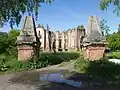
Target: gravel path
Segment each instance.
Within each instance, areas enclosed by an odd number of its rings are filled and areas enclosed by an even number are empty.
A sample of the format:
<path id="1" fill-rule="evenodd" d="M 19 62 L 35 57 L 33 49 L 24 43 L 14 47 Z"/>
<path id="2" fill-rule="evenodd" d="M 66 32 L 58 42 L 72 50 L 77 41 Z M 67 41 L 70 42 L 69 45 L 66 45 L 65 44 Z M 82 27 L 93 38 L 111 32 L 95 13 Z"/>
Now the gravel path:
<path id="1" fill-rule="evenodd" d="M 74 62 L 70 63 L 68 64 L 70 65 L 67 65 L 60 67 L 60 65 L 57 65 L 44 68 L 33 71 L 23 72 L 11 74 L 0 75 L 0 90 L 120 90 L 119 88 L 112 86 L 104 86 L 99 83 L 90 83 L 88 84 L 89 81 L 90 82 L 91 81 L 87 75 L 73 75 L 73 77 L 71 77 L 72 80 L 81 81 L 83 82 L 83 83 L 83 84 L 81 88 L 78 88 L 70 86 L 66 84 L 60 84 L 48 82 L 46 81 L 47 82 L 42 82 L 39 80 L 40 76 L 40 74 L 49 73 L 64 71 L 68 74 L 69 76 L 69 73 L 67 73 L 69 70 L 75 71 L 74 70 L 73 66 Z M 70 73 L 72 74 L 71 71 Z M 87 83 L 84 83 L 85 82 L 87 82 Z"/>
<path id="2" fill-rule="evenodd" d="M 26 72 L 24 72 L 13 74 L 0 75 L 0 90 L 78 90 L 78 88 L 75 88 L 71 86 L 64 84 L 58 84 L 49 82 L 45 81 L 47 82 L 43 82 L 39 81 L 40 75 L 40 74 L 52 72 L 59 72 L 59 70 L 63 70 L 62 68 L 60 69 L 56 69 L 52 70 L 53 67 L 49 67 L 49 69 L 47 68 L 48 69 L 44 68 L 36 71 Z"/>
<path id="3" fill-rule="evenodd" d="M 70 66 L 71 65 L 64 67 L 62 66 L 61 68 L 60 65 L 55 65 L 53 66 L 52 66 L 40 69 L 33 71 L 27 72 L 23 72 L 11 74 L 0 75 L 0 90 L 75 90 L 75 89 L 77 90 L 78 88 L 75 88 L 68 85 L 60 84 L 53 83 L 47 82 L 41 82 L 39 81 L 39 77 L 41 73 L 46 73 L 54 71 L 54 72 L 62 70 L 71 69 L 72 65 Z"/>

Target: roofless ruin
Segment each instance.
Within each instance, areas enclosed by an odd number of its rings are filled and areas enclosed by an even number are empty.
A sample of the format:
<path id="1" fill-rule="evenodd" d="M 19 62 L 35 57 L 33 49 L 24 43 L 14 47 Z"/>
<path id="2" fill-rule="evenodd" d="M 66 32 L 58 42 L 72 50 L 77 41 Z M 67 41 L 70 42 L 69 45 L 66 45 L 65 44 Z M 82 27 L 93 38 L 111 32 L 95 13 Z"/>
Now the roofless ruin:
<path id="1" fill-rule="evenodd" d="M 102 35 L 101 30 L 99 24 L 99 22 L 96 16 L 90 16 L 88 20 L 88 27 L 86 31 L 84 27 L 81 27 L 79 26 L 73 29 L 69 29 L 66 31 L 62 32 L 56 31 L 58 32 L 53 32 L 49 30 L 49 27 L 46 28 L 46 29 L 42 26 L 40 26 L 36 28 L 35 25 L 34 19 L 30 16 L 26 16 L 24 21 L 23 28 L 20 34 L 17 39 L 18 49 L 18 60 L 24 61 L 25 60 L 33 58 L 35 56 L 36 58 L 39 54 L 40 49 L 43 51 L 48 51 L 52 52 L 53 51 L 64 51 L 77 50 L 81 50 L 84 52 L 84 56 L 86 59 L 93 60 L 97 60 L 103 57 L 105 49 L 106 42 L 106 38 L 103 36 Z"/>

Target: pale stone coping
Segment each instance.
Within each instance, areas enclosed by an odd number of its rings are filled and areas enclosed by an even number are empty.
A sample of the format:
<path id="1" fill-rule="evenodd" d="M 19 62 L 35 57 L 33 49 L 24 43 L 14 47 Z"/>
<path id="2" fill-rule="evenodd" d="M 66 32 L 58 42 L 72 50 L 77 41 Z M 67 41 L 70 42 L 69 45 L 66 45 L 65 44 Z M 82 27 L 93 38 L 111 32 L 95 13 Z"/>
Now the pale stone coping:
<path id="1" fill-rule="evenodd" d="M 32 45 L 33 43 L 37 43 L 35 42 L 18 42 L 17 45 L 24 45 L 22 44 L 27 45 L 25 44 L 29 45 Z"/>
<path id="2" fill-rule="evenodd" d="M 107 45 L 109 43 L 103 42 L 91 42 L 89 43 L 84 43 L 83 46 L 96 45 Z"/>

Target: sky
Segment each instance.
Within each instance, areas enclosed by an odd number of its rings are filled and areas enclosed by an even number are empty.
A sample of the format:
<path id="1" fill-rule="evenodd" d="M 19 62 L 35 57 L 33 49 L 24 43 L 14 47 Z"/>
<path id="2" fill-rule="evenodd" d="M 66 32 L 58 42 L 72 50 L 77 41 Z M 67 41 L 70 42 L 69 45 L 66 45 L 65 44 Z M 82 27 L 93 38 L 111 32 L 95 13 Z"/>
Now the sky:
<path id="1" fill-rule="evenodd" d="M 38 24 L 42 24 L 46 27 L 47 23 L 48 24 L 51 30 L 54 31 L 64 31 L 70 28 L 74 28 L 78 26 L 76 25 L 80 25 L 83 24 L 86 28 L 88 24 L 88 16 L 96 15 L 99 19 L 103 18 L 107 21 L 107 25 L 109 26 L 111 30 L 110 33 L 118 31 L 117 30 L 118 25 L 120 22 L 120 17 L 117 17 L 116 14 L 113 13 L 114 7 L 111 5 L 108 9 L 107 11 L 101 11 L 100 8 L 99 3 L 100 5 L 100 0 L 54 0 L 50 5 L 48 4 L 42 4 L 40 8 L 39 9 L 39 15 L 37 21 L 35 21 L 36 23 L 36 27 Z M 10 29 L 9 24 L 0 29 L 0 31 L 8 32 Z M 22 19 L 20 25 L 19 23 L 19 27 L 15 26 L 13 27 L 15 28 L 22 29 L 22 23 L 24 16 L 25 16 L 28 14 L 24 15 Z"/>

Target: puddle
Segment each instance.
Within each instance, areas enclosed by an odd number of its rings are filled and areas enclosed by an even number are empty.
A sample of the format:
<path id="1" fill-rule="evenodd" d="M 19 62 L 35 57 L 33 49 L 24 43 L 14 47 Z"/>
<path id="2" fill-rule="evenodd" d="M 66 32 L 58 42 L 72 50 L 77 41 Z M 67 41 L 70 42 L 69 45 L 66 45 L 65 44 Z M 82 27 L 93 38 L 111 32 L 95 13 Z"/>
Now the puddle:
<path id="1" fill-rule="evenodd" d="M 52 82 L 60 84 L 65 84 L 76 87 L 81 87 L 82 84 L 81 81 L 75 81 L 79 79 L 74 80 L 73 78 L 72 81 L 69 77 L 74 74 L 76 73 L 72 72 L 71 72 L 67 70 L 45 70 L 43 71 L 38 72 L 40 71 L 35 72 L 37 71 L 33 72 L 28 72 L 15 74 L 12 78 L 9 79 L 9 83 L 16 83 L 20 84 L 18 83 L 23 84 L 34 85 L 35 83 L 39 84 L 38 83 L 40 84 L 38 85 L 45 84 L 47 85 L 47 81 L 48 83 L 51 82 Z M 80 78 L 79 80 L 81 80 Z"/>
<path id="2" fill-rule="evenodd" d="M 82 83 L 80 82 L 75 81 L 71 80 L 69 80 L 65 79 L 65 75 L 60 73 L 52 73 L 48 74 L 40 74 L 40 81 L 45 81 L 59 83 L 63 83 L 76 87 L 81 87 Z"/>

